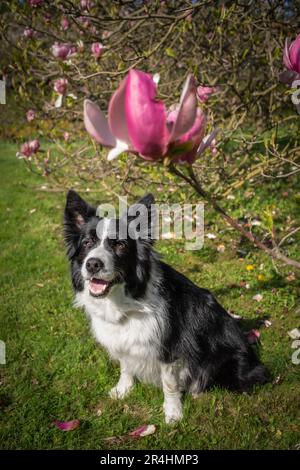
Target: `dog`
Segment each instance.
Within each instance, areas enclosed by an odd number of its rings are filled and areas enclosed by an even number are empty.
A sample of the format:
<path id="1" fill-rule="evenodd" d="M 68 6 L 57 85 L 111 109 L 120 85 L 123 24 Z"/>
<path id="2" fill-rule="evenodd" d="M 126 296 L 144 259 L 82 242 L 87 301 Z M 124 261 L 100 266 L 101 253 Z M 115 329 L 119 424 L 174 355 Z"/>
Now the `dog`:
<path id="1" fill-rule="evenodd" d="M 266 383 L 269 379 L 269 373 L 247 341 L 236 320 L 231 317 L 208 290 L 200 288 L 184 276 L 162 261 L 153 248 L 154 242 L 149 229 L 145 236 L 128 237 L 128 225 L 130 211 L 116 219 L 101 218 L 97 214 L 96 208 L 87 203 L 75 191 L 70 190 L 67 195 L 64 217 L 64 229 L 67 253 L 71 266 L 71 275 L 75 296 L 75 305 L 84 308 L 90 320 L 92 331 L 96 339 L 108 352 L 111 358 L 120 363 L 120 377 L 118 383 L 110 392 L 110 398 L 123 399 L 133 387 L 135 378 L 145 383 L 154 384 L 162 388 L 164 396 L 163 408 L 166 422 L 170 424 L 181 419 L 183 414 L 181 398 L 182 392 L 198 394 L 215 386 L 224 387 L 235 392 L 250 392 L 254 386 Z M 137 203 L 145 210 L 150 227 L 152 222 L 154 197 L 149 193 Z"/>

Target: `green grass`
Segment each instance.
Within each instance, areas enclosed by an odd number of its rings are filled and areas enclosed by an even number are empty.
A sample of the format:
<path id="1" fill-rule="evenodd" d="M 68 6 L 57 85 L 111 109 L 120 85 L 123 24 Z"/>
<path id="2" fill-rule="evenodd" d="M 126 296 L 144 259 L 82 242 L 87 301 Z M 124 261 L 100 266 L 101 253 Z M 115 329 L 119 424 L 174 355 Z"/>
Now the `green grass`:
<path id="1" fill-rule="evenodd" d="M 204 248 L 198 252 L 184 252 L 182 243 L 160 242 L 158 248 L 166 260 L 202 286 L 212 289 L 225 306 L 244 316 L 250 328 L 265 316 L 270 318 L 273 326 L 261 329 L 262 357 L 275 377 L 280 375 L 281 381 L 256 390 L 251 396 L 234 394 L 216 389 L 197 398 L 184 397 L 184 419 L 178 425 L 170 427 L 164 424 L 162 409 L 163 393 L 152 386 L 137 384 L 130 396 L 123 401 L 115 402 L 108 398 L 107 393 L 116 382 L 118 375 L 118 366 L 112 363 L 90 335 L 88 322 L 83 312 L 73 308 L 68 266 L 64 251 L 61 225 L 65 194 L 38 190 L 44 180 L 27 172 L 23 162 L 15 158 L 15 146 L 0 144 L 1 264 L 1 294 L 0 339 L 6 341 L 7 365 L 0 365 L 0 449 L 100 449 L 104 448 L 189 449 L 293 449 L 300 441 L 300 398 L 299 389 L 300 367 L 291 363 L 291 341 L 287 334 L 289 330 L 300 326 L 300 319 L 297 302 L 299 279 L 287 280 L 290 269 L 282 268 L 276 274 L 271 261 L 262 253 L 246 245 L 247 257 L 241 261 L 237 252 L 239 237 L 227 228 L 212 213 L 207 212 L 208 231 L 213 231 L 219 235 L 215 241 L 205 240 Z M 155 424 L 158 428 L 154 435 L 138 440 L 105 441 L 107 437 L 124 435 L 143 423 Z M 251 209 L 276 203 L 277 190 L 275 186 L 260 189 L 247 204 Z M 67 420 L 76 418 L 81 419 L 81 427 L 65 434 L 51 425 L 53 419 Z M 280 200 L 277 209 L 284 225 L 289 210 L 296 212 L 297 199 Z M 237 197 L 231 209 L 237 216 L 242 214 Z M 256 292 L 264 295 L 260 304 L 251 299 Z M 222 242 L 226 247 L 225 253 L 218 253 L 215 246 Z M 91 201 L 103 200 L 104 196 L 97 193 L 90 196 Z M 297 243 L 290 247 L 290 253 L 297 257 Z M 251 284 L 248 290 L 240 286 L 241 279 Z M 259 282 L 257 274 L 264 274 L 265 280 Z M 245 269 L 250 264 L 256 268 L 252 271 Z M 289 190 L 293 191 L 293 185 L 289 181 Z"/>

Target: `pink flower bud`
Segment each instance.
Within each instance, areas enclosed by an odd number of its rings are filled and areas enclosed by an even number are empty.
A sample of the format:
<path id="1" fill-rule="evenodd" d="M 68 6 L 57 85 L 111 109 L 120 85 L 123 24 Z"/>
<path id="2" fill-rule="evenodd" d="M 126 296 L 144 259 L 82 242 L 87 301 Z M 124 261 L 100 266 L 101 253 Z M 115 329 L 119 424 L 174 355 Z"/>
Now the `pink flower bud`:
<path id="1" fill-rule="evenodd" d="M 23 35 L 27 38 L 32 38 L 34 35 L 34 30 L 32 28 L 28 27 L 27 26 L 24 30 Z"/>
<path id="2" fill-rule="evenodd" d="M 62 95 L 63 95 L 66 93 L 68 85 L 68 80 L 64 78 L 60 78 L 56 80 L 55 79 L 54 86 L 54 91 Z"/>
<path id="3" fill-rule="evenodd" d="M 61 26 L 62 30 L 68 30 L 68 29 L 70 25 L 69 21 L 66 17 L 62 17 L 61 22 Z"/>
<path id="4" fill-rule="evenodd" d="M 29 6 L 34 7 L 41 5 L 43 2 L 43 0 L 28 0 Z"/>
<path id="5" fill-rule="evenodd" d="M 74 46 L 69 45 L 71 44 L 61 43 L 62 44 L 55 42 L 51 48 L 51 51 L 54 57 L 57 58 L 64 60 L 72 55 L 76 54 L 76 47 Z"/>
<path id="6" fill-rule="evenodd" d="M 90 29 L 91 34 L 92 34 L 96 36 L 98 34 L 98 30 L 97 30 L 96 26 L 92 25 Z"/>
<path id="7" fill-rule="evenodd" d="M 197 90 L 197 94 L 200 101 L 202 102 L 206 102 L 208 99 L 210 94 L 214 93 L 218 90 L 217 89 L 216 87 L 198 86 Z"/>
<path id="8" fill-rule="evenodd" d="M 35 118 L 35 111 L 31 109 L 29 109 L 26 114 L 27 121 L 30 122 L 34 120 Z"/>
<path id="9" fill-rule="evenodd" d="M 91 46 L 91 51 L 95 58 L 97 59 L 102 55 L 103 49 L 103 45 L 101 43 L 97 42 L 98 43 L 93 43 Z"/>
<path id="10" fill-rule="evenodd" d="M 44 19 L 46 23 L 49 23 L 51 20 L 51 15 L 49 13 L 45 13 L 44 15 Z"/>
<path id="11" fill-rule="evenodd" d="M 36 139 L 34 140 L 29 142 L 29 146 L 33 153 L 35 153 L 39 150 L 40 146 L 40 143 L 38 139 Z"/>
<path id="12" fill-rule="evenodd" d="M 211 152 L 213 156 L 216 156 L 218 152 L 217 148 L 215 147 L 211 147 Z"/>
<path id="13" fill-rule="evenodd" d="M 112 32 L 113 31 L 104 30 L 106 31 L 103 31 L 102 35 L 102 39 L 104 39 L 104 40 L 109 38 L 111 36 Z"/>
<path id="14" fill-rule="evenodd" d="M 94 5 L 94 2 L 91 0 L 81 0 L 80 3 L 80 5 L 83 10 L 87 10 L 91 9 Z"/>
<path id="15" fill-rule="evenodd" d="M 65 142 L 68 142 L 70 140 L 70 136 L 69 132 L 65 131 L 67 132 L 64 132 L 64 138 Z"/>

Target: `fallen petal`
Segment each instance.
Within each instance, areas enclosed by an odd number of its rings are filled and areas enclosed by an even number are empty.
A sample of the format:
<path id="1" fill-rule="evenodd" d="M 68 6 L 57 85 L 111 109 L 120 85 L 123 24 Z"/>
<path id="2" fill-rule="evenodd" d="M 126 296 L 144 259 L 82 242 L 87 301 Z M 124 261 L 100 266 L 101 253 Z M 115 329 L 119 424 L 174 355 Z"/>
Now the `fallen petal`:
<path id="1" fill-rule="evenodd" d="M 155 425 L 142 425 L 133 431 L 129 433 L 130 436 L 140 438 L 140 437 L 144 437 L 155 433 L 156 429 Z"/>
<path id="2" fill-rule="evenodd" d="M 249 344 L 253 344 L 257 343 L 260 337 L 260 332 L 258 330 L 252 329 L 247 334 L 247 339 Z"/>
<path id="3" fill-rule="evenodd" d="M 75 429 L 79 427 L 80 423 L 80 420 L 76 419 L 75 420 L 67 421 L 66 422 L 57 420 L 53 421 L 53 424 L 58 428 L 63 431 L 70 431 Z"/>
<path id="4" fill-rule="evenodd" d="M 263 296 L 261 294 L 257 294 L 253 296 L 252 299 L 258 302 L 260 302 L 263 298 Z"/>
<path id="5" fill-rule="evenodd" d="M 206 236 L 207 238 L 212 240 L 215 239 L 216 239 L 216 235 L 212 233 L 207 233 Z"/>
<path id="6" fill-rule="evenodd" d="M 236 314 L 235 313 L 230 311 L 231 310 L 228 310 L 228 314 L 233 318 L 237 320 L 238 320 L 242 318 L 240 315 Z"/>

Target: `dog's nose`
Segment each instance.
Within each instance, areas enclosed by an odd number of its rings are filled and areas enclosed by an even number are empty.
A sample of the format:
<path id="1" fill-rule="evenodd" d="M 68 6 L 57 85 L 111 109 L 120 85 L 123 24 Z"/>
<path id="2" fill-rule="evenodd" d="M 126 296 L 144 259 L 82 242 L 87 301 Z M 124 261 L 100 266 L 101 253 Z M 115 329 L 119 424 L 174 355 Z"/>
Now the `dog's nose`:
<path id="1" fill-rule="evenodd" d="M 91 274 L 95 274 L 99 272 L 104 266 L 104 263 L 98 258 L 89 258 L 86 263 L 86 267 L 87 271 Z"/>

